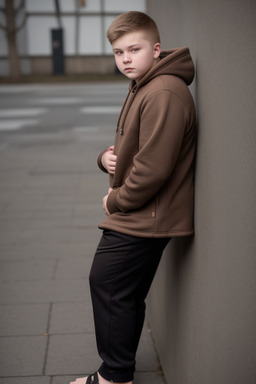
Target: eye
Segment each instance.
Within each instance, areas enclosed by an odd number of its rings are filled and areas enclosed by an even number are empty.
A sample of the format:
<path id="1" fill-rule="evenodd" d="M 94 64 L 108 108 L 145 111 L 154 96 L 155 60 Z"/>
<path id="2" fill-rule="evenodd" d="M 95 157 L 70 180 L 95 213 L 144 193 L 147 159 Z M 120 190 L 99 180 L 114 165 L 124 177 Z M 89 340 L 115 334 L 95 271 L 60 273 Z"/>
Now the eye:
<path id="1" fill-rule="evenodd" d="M 139 50 L 139 48 L 134 48 L 130 51 L 133 53 L 137 53 Z"/>
<path id="2" fill-rule="evenodd" d="M 116 56 L 120 56 L 122 53 L 122 51 L 115 51 L 114 53 Z"/>

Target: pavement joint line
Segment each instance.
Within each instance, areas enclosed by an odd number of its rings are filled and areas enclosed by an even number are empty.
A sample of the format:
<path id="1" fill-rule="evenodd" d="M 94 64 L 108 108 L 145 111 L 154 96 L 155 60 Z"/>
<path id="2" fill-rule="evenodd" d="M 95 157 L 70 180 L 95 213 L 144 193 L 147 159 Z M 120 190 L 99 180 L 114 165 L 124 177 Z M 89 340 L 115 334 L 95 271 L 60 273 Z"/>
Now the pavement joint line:
<path id="1" fill-rule="evenodd" d="M 25 374 L 27 375 L 10 376 L 0 376 L 1 379 L 10 379 L 15 378 L 13 379 L 22 378 L 28 378 L 26 377 L 33 378 L 40 378 L 43 376 L 41 375 L 32 374 L 34 375 Z M 54 377 L 52 378 L 56 377 L 57 375 L 45 375 L 44 377 Z M 67 375 L 64 375 L 63 373 L 63 376 L 68 376 Z M 62 375 L 58 375 L 59 376 L 62 376 Z M 70 376 L 69 374 L 68 377 L 69 376 Z"/>
<path id="2" fill-rule="evenodd" d="M 46 367 L 47 363 L 48 353 L 50 338 L 49 332 L 50 328 L 50 326 L 52 311 L 53 303 L 50 303 L 49 314 L 48 313 L 47 329 L 45 335 L 47 338 L 46 348 L 45 352 L 43 368 L 42 373 L 43 376 L 46 376 Z"/>
<path id="3" fill-rule="evenodd" d="M 62 332 L 58 333 L 54 332 L 55 333 L 48 332 L 50 333 L 46 332 L 41 334 L 36 333 L 34 334 L 28 334 L 10 335 L 2 335 L 0 336 L 0 340 L 3 339 L 7 339 L 5 338 L 11 339 L 16 338 L 14 339 L 21 338 L 28 337 L 28 338 L 37 336 L 41 337 L 39 336 L 49 337 L 49 338 L 53 336 L 58 336 L 77 335 L 93 335 L 96 333 L 93 331 L 86 331 L 82 332 Z M 51 303 L 54 304 L 60 304 L 58 303 Z M 47 345 L 48 347 L 48 342 Z"/>
<path id="4" fill-rule="evenodd" d="M 16 338 L 15 339 L 27 337 L 25 338 L 31 338 L 45 336 L 44 334 L 40 334 L 36 333 L 38 334 L 33 334 L 27 335 L 29 334 L 19 335 L 4 335 L 0 336 L 0 339 L 12 339 Z"/>

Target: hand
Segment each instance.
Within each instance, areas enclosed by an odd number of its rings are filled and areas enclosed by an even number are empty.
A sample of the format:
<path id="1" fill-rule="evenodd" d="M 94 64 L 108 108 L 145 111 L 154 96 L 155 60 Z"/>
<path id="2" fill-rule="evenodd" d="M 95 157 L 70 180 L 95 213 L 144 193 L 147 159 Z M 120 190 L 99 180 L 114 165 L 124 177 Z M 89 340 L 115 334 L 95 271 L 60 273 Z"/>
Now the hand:
<path id="1" fill-rule="evenodd" d="M 107 200 L 109 195 L 112 190 L 112 188 L 109 188 L 108 190 L 108 194 L 103 197 L 103 209 L 106 215 L 109 216 L 110 216 L 110 212 L 108 211 L 107 204 Z"/>
<path id="2" fill-rule="evenodd" d="M 101 162 L 103 166 L 107 171 L 109 174 L 113 174 L 115 173 L 116 161 L 117 157 L 118 156 L 114 155 L 114 146 L 110 146 L 107 150 L 103 155 L 101 159 Z"/>

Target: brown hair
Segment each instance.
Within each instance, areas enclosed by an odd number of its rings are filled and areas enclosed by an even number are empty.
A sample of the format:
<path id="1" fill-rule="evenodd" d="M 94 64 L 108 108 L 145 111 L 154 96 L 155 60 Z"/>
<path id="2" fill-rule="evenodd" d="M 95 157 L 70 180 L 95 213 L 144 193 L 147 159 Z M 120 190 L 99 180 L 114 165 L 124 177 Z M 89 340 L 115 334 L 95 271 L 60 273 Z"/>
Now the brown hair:
<path id="1" fill-rule="evenodd" d="M 149 32 L 153 39 L 153 43 L 160 43 L 160 36 L 158 28 L 154 20 L 144 13 L 136 11 L 131 11 L 118 15 L 116 19 L 112 22 L 107 31 L 107 38 L 111 44 L 120 37 L 126 33 L 133 32 L 140 30 L 143 30 Z"/>

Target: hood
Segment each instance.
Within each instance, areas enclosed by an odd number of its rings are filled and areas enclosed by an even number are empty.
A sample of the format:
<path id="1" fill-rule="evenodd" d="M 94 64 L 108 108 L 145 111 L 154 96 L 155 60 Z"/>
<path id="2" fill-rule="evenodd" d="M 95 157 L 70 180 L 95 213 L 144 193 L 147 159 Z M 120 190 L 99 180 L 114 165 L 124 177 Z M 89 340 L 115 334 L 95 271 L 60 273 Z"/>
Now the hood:
<path id="1" fill-rule="evenodd" d="M 188 86 L 192 83 L 194 76 L 194 65 L 190 53 L 189 48 L 185 47 L 162 51 L 159 57 L 160 59 L 145 75 L 138 83 L 132 82 L 130 87 L 134 90 L 142 86 L 156 77 L 160 75 L 172 75 L 180 77 Z"/>

